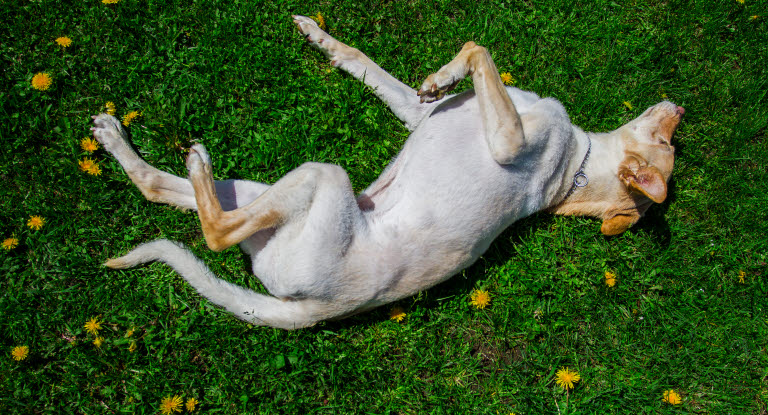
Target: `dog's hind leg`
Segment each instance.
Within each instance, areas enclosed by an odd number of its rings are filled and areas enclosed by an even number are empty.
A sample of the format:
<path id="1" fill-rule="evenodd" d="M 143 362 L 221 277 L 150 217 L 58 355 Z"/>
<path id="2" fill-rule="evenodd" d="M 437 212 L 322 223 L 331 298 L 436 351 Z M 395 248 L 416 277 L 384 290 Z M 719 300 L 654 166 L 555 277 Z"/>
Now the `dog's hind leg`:
<path id="1" fill-rule="evenodd" d="M 468 75 L 472 76 L 475 92 L 479 103 L 485 131 L 485 137 L 494 160 L 501 164 L 510 164 L 525 144 L 525 139 L 521 119 L 501 79 L 497 69 L 487 49 L 472 42 L 467 42 L 455 58 L 435 73 L 428 76 L 417 93 L 424 102 L 433 102 L 440 99 L 457 84 Z"/>
<path id="2" fill-rule="evenodd" d="M 107 152 L 111 153 L 121 165 L 132 181 L 148 200 L 172 205 L 187 209 L 197 210 L 194 190 L 189 180 L 158 170 L 144 161 L 131 147 L 119 120 L 109 114 L 101 114 L 94 117 L 93 135 L 100 142 Z M 237 180 L 215 181 L 216 192 L 224 210 L 230 210 L 251 202 L 268 189 L 268 185 L 256 182 Z"/>
<path id="3" fill-rule="evenodd" d="M 374 93 L 389 106 L 392 111 L 405 125 L 410 131 L 416 128 L 429 107 L 420 104 L 416 91 L 401 82 L 385 71 L 359 50 L 340 42 L 318 27 L 317 23 L 310 18 L 302 16 L 293 16 L 294 22 L 300 31 L 312 45 L 318 48 L 331 60 L 331 64 L 347 72 L 373 89 Z"/>
<path id="4" fill-rule="evenodd" d="M 335 165 L 315 163 L 306 163 L 287 174 L 251 203 L 231 211 L 224 211 L 220 206 L 213 183 L 210 158 L 202 145 L 196 144 L 191 149 L 187 161 L 190 180 L 194 189 L 198 212 L 204 236 L 209 247 L 215 251 L 221 251 L 244 240 L 254 233 L 264 229 L 275 228 L 288 224 L 295 220 L 310 222 L 309 213 L 320 212 L 316 220 L 329 222 L 322 233 L 329 236 L 322 243 L 330 246 L 339 241 L 351 238 L 352 227 L 362 222 L 362 216 L 355 200 L 348 177 L 342 168 Z M 313 211 L 313 205 L 319 208 Z M 299 226 L 304 229 L 312 227 Z"/>
<path id="5" fill-rule="evenodd" d="M 265 325 L 286 329 L 294 329 L 311 326 L 319 321 L 335 317 L 349 311 L 341 308 L 338 304 L 310 299 L 286 301 L 270 296 L 264 295 L 228 282 L 217 277 L 209 270 L 207 266 L 182 245 L 162 239 L 140 245 L 124 256 L 108 260 L 105 265 L 111 268 L 122 269 L 153 261 L 160 261 L 171 266 L 200 293 L 214 303 L 225 308 L 239 318 L 256 325 Z"/>

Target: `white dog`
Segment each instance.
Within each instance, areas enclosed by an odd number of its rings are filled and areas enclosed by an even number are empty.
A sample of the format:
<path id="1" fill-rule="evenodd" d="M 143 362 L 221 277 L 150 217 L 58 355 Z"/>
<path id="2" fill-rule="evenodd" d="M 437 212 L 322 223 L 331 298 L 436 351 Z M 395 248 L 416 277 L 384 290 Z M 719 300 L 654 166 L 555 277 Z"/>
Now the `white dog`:
<path id="1" fill-rule="evenodd" d="M 203 295 L 249 323 L 291 329 L 310 326 L 322 320 L 340 318 L 412 295 L 441 282 L 474 262 L 510 223 L 543 209 L 557 214 L 588 215 L 603 219 L 601 231 L 608 235 L 619 234 L 635 223 L 652 203 L 665 200 L 675 152 L 669 141 L 685 110 L 667 101 L 657 104 L 626 125 L 608 134 L 586 133 L 571 124 L 563 106 L 556 100 L 504 86 L 488 51 L 472 42 L 466 43 L 455 59 L 427 78 L 417 92 L 387 74 L 360 51 L 336 41 L 307 17 L 293 16 L 301 33 L 332 60 L 332 64 L 366 83 L 413 132 L 398 156 L 369 188 L 356 197 L 345 172 L 336 165 L 305 163 L 272 185 L 245 181 L 213 181 L 210 159 L 202 145 L 193 145 L 187 161 L 189 180 L 153 169 L 132 150 L 118 121 L 105 113 L 95 117 L 94 135 L 122 166 L 147 199 L 198 211 L 207 245 L 216 252 L 237 244 L 252 257 L 253 271 L 273 296 L 262 295 L 219 279 L 184 247 L 164 239 L 140 245 L 125 256 L 107 261 L 106 267 L 124 268 L 151 261 L 168 263 Z M 456 95 L 445 94 L 469 74 L 476 89 Z"/>

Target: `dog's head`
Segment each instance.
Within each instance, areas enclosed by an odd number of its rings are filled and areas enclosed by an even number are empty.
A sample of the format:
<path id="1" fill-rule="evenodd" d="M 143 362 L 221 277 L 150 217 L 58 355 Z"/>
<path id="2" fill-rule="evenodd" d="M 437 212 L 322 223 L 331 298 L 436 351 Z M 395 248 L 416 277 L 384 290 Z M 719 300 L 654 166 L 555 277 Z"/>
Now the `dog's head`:
<path id="1" fill-rule="evenodd" d="M 596 163 L 588 186 L 579 190 L 568 200 L 553 209 L 554 213 L 596 216 L 604 220 L 600 231 L 606 235 L 618 235 L 637 222 L 652 204 L 663 202 L 667 196 L 667 185 L 672 172 L 674 161 L 674 148 L 671 144 L 671 138 L 684 113 L 684 109 L 670 102 L 663 102 L 649 108 L 638 117 L 615 131 L 594 138 L 601 141 L 600 146 L 604 151 L 596 150 L 595 159 L 591 157 L 588 163 Z"/>

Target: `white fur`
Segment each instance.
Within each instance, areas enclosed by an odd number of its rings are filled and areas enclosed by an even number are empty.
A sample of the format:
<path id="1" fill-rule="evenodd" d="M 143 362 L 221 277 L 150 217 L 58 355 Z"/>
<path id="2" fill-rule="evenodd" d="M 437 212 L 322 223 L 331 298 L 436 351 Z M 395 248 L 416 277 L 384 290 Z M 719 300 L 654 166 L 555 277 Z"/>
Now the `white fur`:
<path id="1" fill-rule="evenodd" d="M 505 88 L 522 122 L 524 141 L 512 154 L 502 146 L 499 154 L 494 154 L 495 132 L 504 130 L 504 113 L 491 114 L 473 90 L 441 99 L 430 94 L 423 104 L 416 92 L 388 74 L 357 50 L 342 44 L 320 30 L 311 19 L 294 16 L 298 28 L 340 68 L 365 82 L 413 132 L 401 152 L 376 182 L 355 198 L 345 172 L 337 166 L 313 163 L 304 164 L 273 185 L 241 181 L 215 182 L 215 189 L 224 211 L 237 213 L 246 219 L 270 208 L 281 212 L 286 219 L 278 226 L 259 230 L 239 244 L 252 259 L 253 272 L 275 298 L 258 294 L 218 279 L 184 247 L 163 239 L 141 245 L 123 257 L 108 261 L 108 267 L 123 268 L 157 260 L 168 263 L 208 299 L 251 323 L 291 329 L 305 327 L 325 319 L 339 318 L 403 298 L 439 283 L 474 262 L 506 227 L 516 220 L 560 203 L 587 151 L 587 133 L 572 125 L 560 102 L 514 88 Z M 189 181 L 154 169 L 138 157 L 128 145 L 118 121 L 104 113 L 95 118 L 94 136 L 113 154 L 148 199 L 196 210 L 196 186 Z M 190 178 L 204 180 L 211 171 L 202 146 L 189 157 Z M 435 81 L 436 88 L 448 89 L 467 73 L 467 68 L 446 65 L 439 74 L 445 81 Z M 592 144 L 593 158 L 616 159 L 622 150 L 595 137 Z M 586 172 L 594 181 L 617 171 L 599 162 L 590 162 Z"/>

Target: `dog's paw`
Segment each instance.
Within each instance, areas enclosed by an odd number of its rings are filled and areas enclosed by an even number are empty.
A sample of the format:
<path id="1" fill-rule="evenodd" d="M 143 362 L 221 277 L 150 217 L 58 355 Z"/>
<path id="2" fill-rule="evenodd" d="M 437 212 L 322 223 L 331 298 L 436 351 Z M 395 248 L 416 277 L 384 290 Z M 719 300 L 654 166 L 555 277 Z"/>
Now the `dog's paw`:
<path id="1" fill-rule="evenodd" d="M 421 88 L 417 92 L 417 94 L 420 98 L 421 103 L 430 103 L 441 99 L 448 93 L 453 90 L 456 86 L 464 77 L 453 74 L 444 67 L 439 70 L 439 71 L 428 76 L 422 84 Z"/>
<path id="2" fill-rule="evenodd" d="M 326 32 L 322 30 L 314 20 L 305 16 L 293 15 L 293 21 L 296 25 L 298 29 L 305 37 L 307 41 L 321 48 L 322 50 L 322 44 L 330 37 Z"/>
<path id="3" fill-rule="evenodd" d="M 190 175 L 203 174 L 211 174 L 211 159 L 204 146 L 198 143 L 193 145 L 190 149 L 186 164 Z"/>
<path id="4" fill-rule="evenodd" d="M 294 15 L 293 20 L 300 32 L 310 44 L 322 51 L 325 56 L 331 61 L 331 65 L 335 67 L 341 67 L 344 62 L 356 58 L 356 50 L 338 41 L 321 29 L 313 19 L 304 16 Z"/>
<path id="5" fill-rule="evenodd" d="M 91 129 L 96 140 L 109 152 L 114 154 L 120 145 L 125 145 L 124 138 L 120 121 L 113 116 L 108 114 L 103 113 L 92 117 L 94 125 Z"/>

